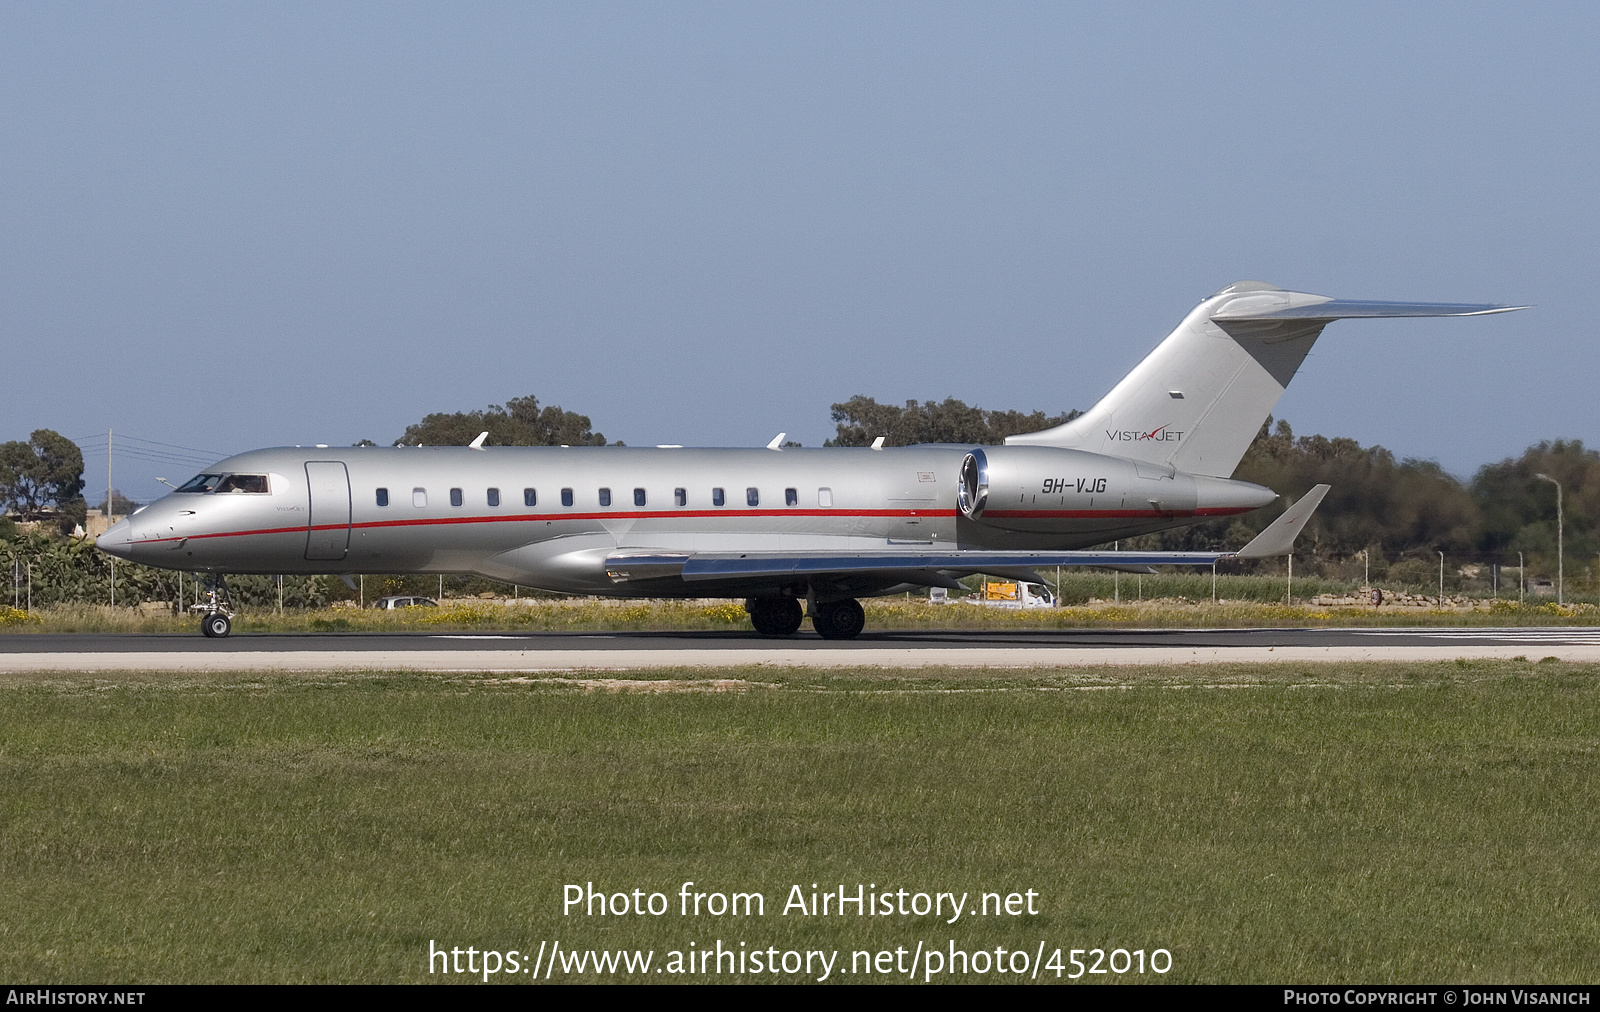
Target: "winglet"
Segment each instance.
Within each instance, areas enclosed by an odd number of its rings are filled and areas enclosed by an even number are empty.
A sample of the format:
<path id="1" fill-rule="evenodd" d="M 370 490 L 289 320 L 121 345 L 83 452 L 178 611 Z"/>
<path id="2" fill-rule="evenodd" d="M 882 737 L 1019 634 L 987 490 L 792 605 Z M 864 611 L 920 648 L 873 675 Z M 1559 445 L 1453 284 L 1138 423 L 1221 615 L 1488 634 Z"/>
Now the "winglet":
<path id="1" fill-rule="evenodd" d="M 486 429 L 480 433 L 469 445 L 471 449 L 482 450 L 485 441 L 489 433 Z"/>
<path id="2" fill-rule="evenodd" d="M 780 432 L 774 437 L 772 441 L 767 444 L 766 448 L 770 450 L 779 450 L 787 434 L 786 432 Z"/>
<path id="3" fill-rule="evenodd" d="M 1328 484 L 1319 484 L 1312 489 L 1251 541 L 1236 553 L 1237 558 L 1260 558 L 1286 555 L 1291 552 L 1295 541 L 1330 488 Z"/>

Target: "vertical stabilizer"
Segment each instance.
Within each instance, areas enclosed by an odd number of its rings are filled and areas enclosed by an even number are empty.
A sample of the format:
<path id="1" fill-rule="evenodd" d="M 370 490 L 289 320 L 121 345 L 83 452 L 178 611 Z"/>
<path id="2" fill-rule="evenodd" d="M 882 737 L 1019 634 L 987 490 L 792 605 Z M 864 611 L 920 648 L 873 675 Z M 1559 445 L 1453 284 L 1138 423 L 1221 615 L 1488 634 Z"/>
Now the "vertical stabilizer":
<path id="1" fill-rule="evenodd" d="M 1202 301 L 1165 340 L 1086 414 L 1053 429 L 1009 437 L 1005 443 L 1076 448 L 1165 466 L 1200 475 L 1229 477 L 1325 326 L 1334 319 L 1481 315 L 1523 308 L 1498 305 L 1342 301 L 1314 294 L 1287 291 L 1263 282 L 1241 281 Z"/>

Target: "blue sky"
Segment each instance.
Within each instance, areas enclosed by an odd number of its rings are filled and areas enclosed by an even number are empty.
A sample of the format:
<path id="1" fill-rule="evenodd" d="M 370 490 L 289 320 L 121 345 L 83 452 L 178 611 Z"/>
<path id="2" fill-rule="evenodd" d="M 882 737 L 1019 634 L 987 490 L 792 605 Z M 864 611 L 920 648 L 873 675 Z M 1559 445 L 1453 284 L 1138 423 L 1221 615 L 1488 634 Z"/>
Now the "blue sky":
<path id="1" fill-rule="evenodd" d="M 954 396 L 983 406 L 1052 411 L 1089 407 L 1203 296 L 1244 277 L 1346 298 L 1536 303 L 1528 313 L 1471 320 L 1347 322 L 1331 326 L 1279 406 L 1299 431 L 1349 436 L 1467 473 L 1544 438 L 1578 438 L 1597 445 L 1595 324 L 1600 6 L 1467 4 L 1207 5 L 926 4 L 318 5 L 11 4 L 0 8 L 0 440 L 51 427 L 102 453 L 104 430 L 221 453 L 289 443 L 388 442 L 428 411 L 471 409 L 526 394 L 588 414 L 606 436 L 636 444 L 761 445 L 782 429 L 811 446 L 832 434 L 827 406 L 859 392 L 886 401 Z M 149 497 L 205 454 L 120 461 L 117 485 Z"/>

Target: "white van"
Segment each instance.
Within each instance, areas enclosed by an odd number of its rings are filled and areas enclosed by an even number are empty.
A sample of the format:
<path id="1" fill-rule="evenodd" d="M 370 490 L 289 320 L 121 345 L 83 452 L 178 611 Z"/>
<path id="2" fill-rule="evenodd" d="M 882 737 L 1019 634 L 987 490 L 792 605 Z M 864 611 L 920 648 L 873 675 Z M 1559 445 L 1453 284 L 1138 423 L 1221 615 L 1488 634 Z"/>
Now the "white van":
<path id="1" fill-rule="evenodd" d="M 1023 609 L 1050 608 L 1055 607 L 1055 599 L 1050 589 L 1043 584 L 1014 582 L 986 582 L 977 594 L 964 600 L 990 607 Z M 952 599 L 945 588 L 930 588 L 930 599 L 931 603 L 949 603 Z"/>
<path id="2" fill-rule="evenodd" d="M 1051 608 L 1055 606 L 1055 600 L 1049 588 L 1041 584 L 1018 582 L 985 582 L 981 594 L 981 603 L 989 607 L 996 607 L 1026 609 L 1039 608 Z"/>

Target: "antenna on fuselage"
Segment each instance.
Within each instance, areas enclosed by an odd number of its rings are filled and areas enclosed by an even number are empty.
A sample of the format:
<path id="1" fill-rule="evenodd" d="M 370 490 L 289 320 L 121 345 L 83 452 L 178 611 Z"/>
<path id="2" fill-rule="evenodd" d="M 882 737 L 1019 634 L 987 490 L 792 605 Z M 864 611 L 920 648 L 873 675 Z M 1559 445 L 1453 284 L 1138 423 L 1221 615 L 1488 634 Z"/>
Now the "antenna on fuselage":
<path id="1" fill-rule="evenodd" d="M 766 448 L 770 450 L 779 450 L 787 434 L 786 432 L 781 432 L 776 435 L 772 441 L 767 444 Z"/>
<path id="2" fill-rule="evenodd" d="M 480 450 L 484 449 L 483 445 L 489 433 L 486 429 L 478 435 L 469 445 L 469 448 Z"/>
<path id="3" fill-rule="evenodd" d="M 871 449 L 876 450 L 881 450 L 884 445 L 886 437 L 884 436 L 878 436 L 873 441 L 871 445 Z"/>

